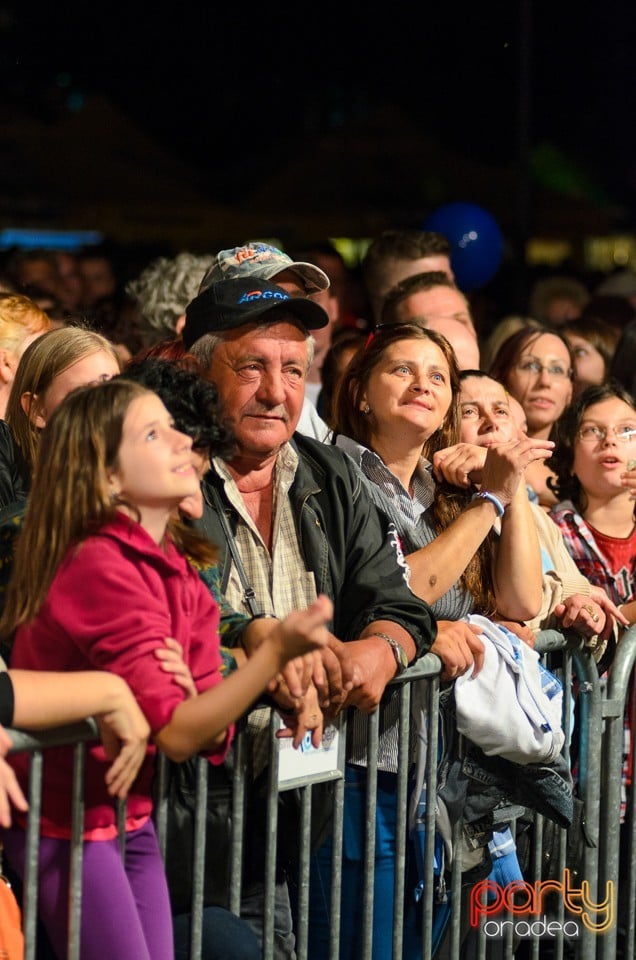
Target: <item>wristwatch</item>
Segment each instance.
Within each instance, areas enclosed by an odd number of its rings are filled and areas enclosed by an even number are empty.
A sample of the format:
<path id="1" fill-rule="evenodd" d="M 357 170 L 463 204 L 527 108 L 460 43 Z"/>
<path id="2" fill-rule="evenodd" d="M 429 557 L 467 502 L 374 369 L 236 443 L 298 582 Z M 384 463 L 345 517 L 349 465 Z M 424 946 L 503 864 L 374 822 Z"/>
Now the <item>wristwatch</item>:
<path id="1" fill-rule="evenodd" d="M 397 668 L 395 676 L 399 676 L 409 667 L 409 663 L 407 655 L 404 649 L 399 642 L 389 635 L 382 632 L 376 632 L 370 636 L 376 636 L 386 641 L 391 647 Z"/>

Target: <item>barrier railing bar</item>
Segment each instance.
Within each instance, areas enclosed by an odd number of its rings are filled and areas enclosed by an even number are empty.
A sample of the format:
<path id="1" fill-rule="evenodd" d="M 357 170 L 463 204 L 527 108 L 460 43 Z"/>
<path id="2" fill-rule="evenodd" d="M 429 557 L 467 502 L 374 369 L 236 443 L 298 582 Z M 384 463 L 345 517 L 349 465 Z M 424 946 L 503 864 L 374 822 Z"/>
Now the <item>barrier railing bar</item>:
<path id="1" fill-rule="evenodd" d="M 313 787 L 309 785 L 301 789 L 300 830 L 299 846 L 300 850 L 299 863 L 297 927 L 296 936 L 296 949 L 298 960 L 306 960 L 308 947 L 309 909 L 311 830 L 311 819 Z"/>
<path id="2" fill-rule="evenodd" d="M 269 745 L 270 743 L 267 785 L 267 817 L 265 855 L 265 898 L 263 924 L 263 960 L 273 960 L 274 954 L 274 949 L 276 874 L 278 816 L 278 754 L 276 734 L 278 727 L 278 719 L 272 710 L 269 725 Z"/>
<path id="3" fill-rule="evenodd" d="M 402 958 L 405 893 L 405 883 L 407 840 L 408 799 L 411 735 L 410 713 L 411 695 L 411 684 L 401 686 L 399 691 L 398 748 L 398 764 L 396 798 L 396 838 L 395 842 L 396 856 L 394 884 L 393 925 L 393 957 Z"/>
<path id="4" fill-rule="evenodd" d="M 345 781 L 342 777 L 335 781 L 333 799 L 332 838 L 332 854 L 330 918 L 329 960 L 338 960 L 341 923 L 342 872 L 343 852 Z M 347 712 L 342 715 L 341 722 L 340 735 L 346 742 L 347 734 Z"/>
<path id="5" fill-rule="evenodd" d="M 437 771 L 438 767 L 437 746 L 439 735 L 439 678 L 440 660 L 437 675 L 433 677 L 428 685 L 427 696 L 428 728 L 428 741 L 429 747 L 426 760 L 427 808 L 425 814 L 425 863 L 426 875 L 434 878 L 433 868 L 435 843 L 436 806 L 434 800 L 437 793 Z M 434 881 L 424 885 L 423 897 L 423 957 L 428 960 L 432 954 L 433 922 L 433 909 L 434 899 L 437 894 Z"/>
<path id="6" fill-rule="evenodd" d="M 237 732 L 234 747 L 232 790 L 232 826 L 230 860 L 230 892 L 229 907 L 232 912 L 239 915 L 240 909 L 242 886 L 242 871 L 245 821 L 246 811 L 247 745 L 246 723 L 244 719 L 237 724 Z"/>
<path id="7" fill-rule="evenodd" d="M 203 911 L 204 899 L 204 876 L 206 845 L 206 828 L 208 792 L 208 782 L 209 764 L 206 758 L 199 756 L 196 763 L 194 823 L 194 837 L 192 891 L 192 907 L 190 933 L 190 941 L 191 957 L 196 958 L 201 957 Z M 173 855 L 178 855 L 178 851 L 172 850 Z"/>
<path id="8" fill-rule="evenodd" d="M 71 835 L 68 922 L 68 941 L 67 954 L 68 960 L 80 960 L 81 909 L 82 901 L 82 872 L 83 850 L 84 808 L 84 793 L 86 744 L 80 741 L 73 749 L 72 812 L 72 828 Z"/>
<path id="9" fill-rule="evenodd" d="M 39 829 L 41 813 L 42 776 L 43 772 L 43 754 L 41 750 L 35 750 L 31 757 L 29 769 L 29 815 L 27 820 L 24 881 L 23 888 L 23 929 L 25 937 L 25 960 L 35 960 L 36 952 L 37 904 L 38 895 Z"/>
<path id="10" fill-rule="evenodd" d="M 619 891 L 620 832 L 618 826 L 620 813 L 623 731 L 623 716 L 629 680 L 636 660 L 636 625 L 626 631 L 618 645 L 612 665 L 609 671 L 607 686 L 607 698 L 610 702 L 616 700 L 623 704 L 623 708 L 614 714 L 605 717 L 605 725 L 603 760 L 603 793 L 601 807 L 601 821 L 607 828 L 603 831 L 599 876 L 599 900 L 604 898 L 608 883 L 612 882 L 615 895 Z M 617 932 L 618 916 L 607 932 L 598 938 L 600 960 L 615 960 L 617 949 Z M 616 825 L 609 830 L 609 823 Z"/>
<path id="11" fill-rule="evenodd" d="M 374 895 L 376 833 L 377 787 L 377 762 L 379 742 L 379 710 L 376 710 L 368 716 L 368 727 L 366 761 L 365 830 L 364 853 L 364 867 L 361 954 L 360 960 L 372 960 Z"/>

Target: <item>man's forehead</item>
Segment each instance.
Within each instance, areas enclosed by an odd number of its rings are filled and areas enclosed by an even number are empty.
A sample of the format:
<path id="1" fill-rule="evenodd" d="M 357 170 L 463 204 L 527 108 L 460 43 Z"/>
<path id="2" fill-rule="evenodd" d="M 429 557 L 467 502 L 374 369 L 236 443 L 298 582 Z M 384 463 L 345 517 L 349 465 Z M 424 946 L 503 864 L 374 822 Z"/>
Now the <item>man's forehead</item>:
<path id="1" fill-rule="evenodd" d="M 461 382 L 460 400 L 464 403 L 474 402 L 497 403 L 503 403 L 509 406 L 509 395 L 503 386 L 497 381 L 490 378 L 478 377 L 469 377 Z"/>
<path id="2" fill-rule="evenodd" d="M 223 344 L 230 353 L 254 353 L 260 349 L 268 351 L 282 347 L 297 352 L 306 353 L 308 346 L 308 337 L 300 328 L 292 323 L 282 321 L 268 326 L 253 325 L 237 328 L 227 332 L 223 339 Z"/>
<path id="3" fill-rule="evenodd" d="M 438 312 L 442 312 L 446 315 L 470 315 L 468 304 L 461 292 L 450 287 L 438 286 L 425 290 L 415 291 L 404 299 L 404 305 L 408 309 L 416 305 L 419 310 L 429 305 L 429 309 Z"/>

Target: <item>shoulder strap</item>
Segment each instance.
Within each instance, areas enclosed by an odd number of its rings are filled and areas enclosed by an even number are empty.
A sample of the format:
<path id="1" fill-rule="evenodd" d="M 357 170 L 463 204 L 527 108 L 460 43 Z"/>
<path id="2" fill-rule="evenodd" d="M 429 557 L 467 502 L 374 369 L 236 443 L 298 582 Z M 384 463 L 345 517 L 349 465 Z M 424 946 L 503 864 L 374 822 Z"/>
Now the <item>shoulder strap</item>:
<path id="1" fill-rule="evenodd" d="M 216 486 L 210 485 L 210 492 L 219 516 L 219 519 L 244 591 L 244 600 L 253 618 L 263 613 L 256 598 L 254 590 L 247 577 L 245 569 L 235 542 L 234 536 L 230 528 L 224 506 Z"/>

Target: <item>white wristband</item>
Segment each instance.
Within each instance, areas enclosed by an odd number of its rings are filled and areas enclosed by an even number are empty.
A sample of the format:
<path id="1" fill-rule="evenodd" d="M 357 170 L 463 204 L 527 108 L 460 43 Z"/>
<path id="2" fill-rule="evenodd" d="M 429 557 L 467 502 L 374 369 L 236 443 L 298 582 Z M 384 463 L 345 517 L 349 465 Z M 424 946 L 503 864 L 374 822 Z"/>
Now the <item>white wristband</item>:
<path id="1" fill-rule="evenodd" d="M 473 495 L 472 500 L 481 499 L 491 502 L 494 506 L 498 517 L 502 517 L 505 510 L 504 506 L 497 496 L 487 491 L 479 491 Z"/>

